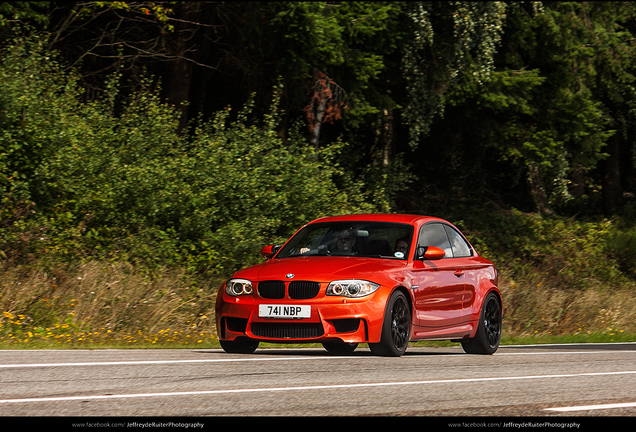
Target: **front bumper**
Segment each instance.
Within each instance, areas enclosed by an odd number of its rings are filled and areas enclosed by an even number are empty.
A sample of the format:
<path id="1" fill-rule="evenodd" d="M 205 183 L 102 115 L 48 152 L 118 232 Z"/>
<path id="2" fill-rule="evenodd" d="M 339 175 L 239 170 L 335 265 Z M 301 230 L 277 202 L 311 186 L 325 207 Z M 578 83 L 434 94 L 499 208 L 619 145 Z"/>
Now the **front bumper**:
<path id="1" fill-rule="evenodd" d="M 263 342 L 288 343 L 324 342 L 338 340 L 348 343 L 379 343 L 385 302 L 381 293 L 376 292 L 367 298 L 355 299 L 326 296 L 309 300 L 268 300 L 253 296 L 232 297 L 220 291 L 216 307 L 216 321 L 219 340 L 233 340 L 239 337 L 245 337 Z M 261 318 L 258 313 L 259 304 L 271 304 L 273 303 L 283 305 L 311 305 L 311 314 L 309 318 L 286 319 L 274 318 Z"/>

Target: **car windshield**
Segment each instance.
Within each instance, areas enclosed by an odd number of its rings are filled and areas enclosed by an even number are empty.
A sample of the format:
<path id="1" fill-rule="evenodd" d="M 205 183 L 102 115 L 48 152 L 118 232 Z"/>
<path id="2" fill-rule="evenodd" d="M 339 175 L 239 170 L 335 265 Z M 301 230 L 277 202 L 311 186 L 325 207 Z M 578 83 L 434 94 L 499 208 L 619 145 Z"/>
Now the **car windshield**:
<path id="1" fill-rule="evenodd" d="M 383 222 L 352 222 L 326 222 L 310 224 L 297 233 L 277 254 L 275 258 L 286 258 L 298 256 L 354 256 L 399 259 L 407 259 L 413 236 L 413 227 L 407 224 Z"/>

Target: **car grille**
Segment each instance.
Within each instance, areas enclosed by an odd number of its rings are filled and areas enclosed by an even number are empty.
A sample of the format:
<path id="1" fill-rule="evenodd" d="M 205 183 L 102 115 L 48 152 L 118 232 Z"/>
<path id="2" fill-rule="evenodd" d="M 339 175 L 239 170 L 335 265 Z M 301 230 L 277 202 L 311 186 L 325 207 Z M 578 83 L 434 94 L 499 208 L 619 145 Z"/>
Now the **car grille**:
<path id="1" fill-rule="evenodd" d="M 254 336 L 281 339 L 306 339 L 320 337 L 324 333 L 322 325 L 319 323 L 252 323 L 251 330 Z"/>
<path id="2" fill-rule="evenodd" d="M 258 292 L 261 297 L 269 299 L 283 299 L 285 296 L 285 283 L 282 281 L 263 281 L 258 283 Z"/>
<path id="3" fill-rule="evenodd" d="M 308 299 L 313 298 L 317 296 L 320 288 L 320 283 L 316 282 L 302 281 L 295 281 L 290 283 L 288 288 L 289 294 L 290 299 Z"/>
<path id="4" fill-rule="evenodd" d="M 320 288 L 320 282 L 302 281 L 294 281 L 289 283 L 288 288 L 288 294 L 290 299 L 310 299 L 315 297 L 318 295 Z M 285 281 L 262 281 L 258 283 L 258 293 L 262 298 L 271 299 L 281 299 L 285 298 Z"/>

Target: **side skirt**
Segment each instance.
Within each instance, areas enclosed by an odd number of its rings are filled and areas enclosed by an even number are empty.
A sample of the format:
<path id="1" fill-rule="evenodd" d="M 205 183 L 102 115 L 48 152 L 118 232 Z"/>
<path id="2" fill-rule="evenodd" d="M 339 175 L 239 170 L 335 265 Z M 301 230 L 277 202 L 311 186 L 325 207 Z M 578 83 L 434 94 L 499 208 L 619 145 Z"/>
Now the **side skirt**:
<path id="1" fill-rule="evenodd" d="M 412 326 L 411 337 L 411 341 L 428 340 L 451 340 L 475 337 L 474 336 L 477 328 L 478 321 L 471 321 L 452 326 L 441 328 L 433 328 L 417 326 Z"/>

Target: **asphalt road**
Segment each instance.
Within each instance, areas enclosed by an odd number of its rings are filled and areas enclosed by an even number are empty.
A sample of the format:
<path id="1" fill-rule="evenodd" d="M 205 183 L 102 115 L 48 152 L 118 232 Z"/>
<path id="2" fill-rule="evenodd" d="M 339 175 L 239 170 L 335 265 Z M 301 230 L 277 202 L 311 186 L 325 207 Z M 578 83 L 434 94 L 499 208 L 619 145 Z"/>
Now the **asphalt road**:
<path id="1" fill-rule="evenodd" d="M 577 416 L 636 416 L 636 348 L 636 344 L 597 344 L 521 347 L 503 347 L 493 356 L 466 355 L 460 348 L 410 348 L 402 358 L 373 357 L 365 346 L 346 356 L 333 356 L 320 349 L 260 349 L 251 355 L 226 354 L 220 350 L 0 350 L 0 416 L 80 416 L 102 417 L 141 416 L 146 417 L 269 416 L 465 416 L 469 418 L 523 416 L 570 419 Z"/>

